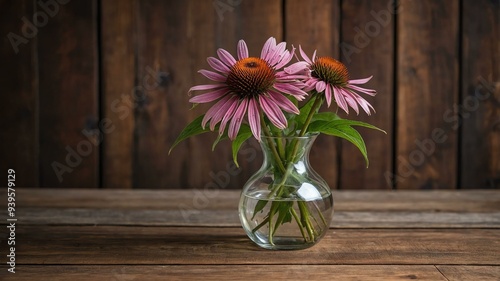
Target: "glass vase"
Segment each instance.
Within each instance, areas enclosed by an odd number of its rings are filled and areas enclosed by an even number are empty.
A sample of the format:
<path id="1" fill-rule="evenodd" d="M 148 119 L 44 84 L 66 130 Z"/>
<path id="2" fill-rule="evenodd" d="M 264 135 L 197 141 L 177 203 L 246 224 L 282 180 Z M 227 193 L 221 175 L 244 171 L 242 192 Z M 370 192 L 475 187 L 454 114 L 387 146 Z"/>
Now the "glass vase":
<path id="1" fill-rule="evenodd" d="M 285 250 L 303 249 L 315 245 L 325 234 L 328 230 L 333 213 L 333 198 L 328 184 L 311 167 L 309 161 L 309 152 L 317 135 L 311 135 L 302 137 L 263 137 L 260 143 L 264 157 L 262 166 L 245 184 L 239 201 L 239 217 L 245 231 L 251 240 L 261 247 L 268 249 Z"/>

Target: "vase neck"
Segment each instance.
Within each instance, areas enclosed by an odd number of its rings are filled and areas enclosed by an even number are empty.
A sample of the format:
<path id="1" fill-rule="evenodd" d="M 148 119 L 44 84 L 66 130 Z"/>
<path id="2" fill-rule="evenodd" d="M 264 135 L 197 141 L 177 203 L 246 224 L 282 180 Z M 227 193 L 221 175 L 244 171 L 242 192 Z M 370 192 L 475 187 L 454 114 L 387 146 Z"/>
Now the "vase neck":
<path id="1" fill-rule="evenodd" d="M 264 166 L 281 166 L 285 169 L 288 164 L 298 164 L 300 163 L 308 165 L 309 161 L 309 152 L 317 136 L 318 135 L 308 135 L 310 136 L 298 137 L 267 137 L 263 136 L 260 142 L 264 156 Z"/>

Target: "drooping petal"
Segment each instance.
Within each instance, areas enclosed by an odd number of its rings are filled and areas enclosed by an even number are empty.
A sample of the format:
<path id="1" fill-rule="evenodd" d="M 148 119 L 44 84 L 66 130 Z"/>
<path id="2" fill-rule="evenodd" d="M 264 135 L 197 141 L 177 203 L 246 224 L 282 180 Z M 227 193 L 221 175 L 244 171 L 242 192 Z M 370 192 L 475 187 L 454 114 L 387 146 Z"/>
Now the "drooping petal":
<path id="1" fill-rule="evenodd" d="M 208 57 L 207 60 L 208 64 L 214 69 L 220 72 L 224 73 L 229 74 L 230 70 L 228 66 L 223 63 L 218 59 L 213 57 Z"/>
<path id="2" fill-rule="evenodd" d="M 204 129 L 206 125 L 206 124 L 216 113 L 220 111 L 221 107 L 230 99 L 230 96 L 226 96 L 222 98 L 208 110 L 203 119 L 201 124 Z"/>
<path id="3" fill-rule="evenodd" d="M 202 90 L 218 89 L 222 88 L 226 88 L 228 86 L 225 84 L 208 84 L 204 85 L 200 85 L 194 86 L 189 89 L 188 93 L 193 91 Z"/>
<path id="4" fill-rule="evenodd" d="M 260 118 L 259 109 L 257 105 L 257 103 L 253 98 L 249 100 L 248 109 L 248 120 L 252 133 L 257 140 L 260 141 L 261 139 L 261 129 Z"/>
<path id="5" fill-rule="evenodd" d="M 275 89 L 284 93 L 296 96 L 306 96 L 307 94 L 306 92 L 289 83 L 281 83 L 277 82 L 273 85 Z"/>
<path id="6" fill-rule="evenodd" d="M 248 101 L 247 99 L 243 99 L 240 103 L 240 104 L 233 116 L 231 122 L 229 126 L 228 135 L 231 140 L 234 140 L 236 137 L 240 128 L 242 122 L 247 109 Z"/>
<path id="7" fill-rule="evenodd" d="M 319 94 L 320 93 L 324 91 L 326 87 L 326 83 L 323 81 L 318 81 L 316 84 L 316 90 Z"/>
<path id="8" fill-rule="evenodd" d="M 269 91 L 268 93 L 269 95 L 279 107 L 286 111 L 290 113 L 299 114 L 300 112 L 298 108 L 290 100 L 280 93 L 278 93 L 274 91 Z"/>
<path id="9" fill-rule="evenodd" d="M 214 91 L 199 95 L 189 99 L 189 102 L 194 103 L 206 103 L 214 101 L 220 98 L 221 98 L 228 93 L 228 89 L 227 88 L 223 88 Z"/>
<path id="10" fill-rule="evenodd" d="M 327 105 L 329 108 L 331 103 L 332 97 L 332 86 L 330 85 L 326 85 L 325 94 Z"/>
<path id="11" fill-rule="evenodd" d="M 214 131 L 215 127 L 223 118 L 230 108 L 234 105 L 235 101 L 234 96 L 231 97 L 231 98 L 226 101 L 212 117 L 210 123 L 210 130 L 213 131 Z"/>
<path id="12" fill-rule="evenodd" d="M 350 91 L 347 90 L 343 92 L 344 94 L 344 96 L 349 106 L 354 109 L 357 114 L 359 115 L 359 107 L 355 97 L 354 97 Z"/>
<path id="13" fill-rule="evenodd" d="M 308 69 L 308 65 L 307 62 L 303 61 L 298 62 L 294 63 L 293 64 L 289 66 L 284 68 L 284 71 L 289 74 L 296 74 Z"/>
<path id="14" fill-rule="evenodd" d="M 354 85 L 347 85 L 346 87 L 360 92 L 371 96 L 375 96 L 376 95 L 376 91 L 372 89 L 368 89 L 359 87 Z"/>
<path id="15" fill-rule="evenodd" d="M 225 76 L 215 72 L 207 70 L 202 69 L 202 70 L 197 71 L 204 76 L 213 81 L 220 82 L 225 82 L 227 78 Z"/>
<path id="16" fill-rule="evenodd" d="M 224 133 L 226 126 L 226 125 L 228 122 L 233 116 L 237 108 L 239 103 L 238 101 L 239 101 L 238 97 L 234 96 L 232 96 L 230 102 L 232 102 L 231 107 L 225 112 L 219 128 L 219 135 L 221 135 Z"/>
<path id="17" fill-rule="evenodd" d="M 248 58 L 249 54 L 248 53 L 248 49 L 246 44 L 244 40 L 240 40 L 238 43 L 237 48 L 238 58 L 239 60 L 243 59 Z"/>
<path id="18" fill-rule="evenodd" d="M 364 84 L 371 80 L 371 78 L 374 76 L 370 76 L 370 77 L 362 79 L 349 80 L 348 83 L 351 84 Z"/>
<path id="19" fill-rule="evenodd" d="M 349 112 L 349 110 L 341 89 L 338 88 L 334 86 L 333 88 L 336 104 L 347 113 Z"/>
<path id="20" fill-rule="evenodd" d="M 303 50 L 301 47 L 301 45 L 299 45 L 299 50 L 302 57 L 309 65 L 313 63 L 312 62 L 305 52 Z"/>
<path id="21" fill-rule="evenodd" d="M 220 59 L 224 64 L 230 68 L 231 67 L 236 63 L 236 61 L 232 55 L 230 53 L 223 49 L 219 48 L 217 51 L 217 53 Z"/>
<path id="22" fill-rule="evenodd" d="M 283 129 L 287 127 L 287 121 L 283 113 L 277 105 L 270 99 L 262 95 L 260 96 L 259 97 L 259 102 L 264 112 L 271 122 L 275 126 L 280 129 Z"/>
<path id="23" fill-rule="evenodd" d="M 371 105 L 371 104 L 366 101 L 366 100 L 356 93 L 352 91 L 349 92 L 356 98 L 356 99 L 358 103 L 368 115 L 372 115 L 371 114 L 370 108 L 375 112 L 374 108 Z"/>

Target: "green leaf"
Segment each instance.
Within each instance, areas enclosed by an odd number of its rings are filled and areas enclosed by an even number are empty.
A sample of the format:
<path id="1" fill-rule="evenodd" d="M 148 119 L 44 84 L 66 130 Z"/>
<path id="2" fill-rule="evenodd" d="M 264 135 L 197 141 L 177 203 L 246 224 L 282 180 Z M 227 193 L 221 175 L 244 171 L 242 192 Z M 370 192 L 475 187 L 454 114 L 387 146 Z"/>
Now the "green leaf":
<path id="1" fill-rule="evenodd" d="M 257 213 L 263 210 L 266 205 L 267 205 L 268 201 L 264 200 L 259 200 L 257 203 L 253 212 L 253 216 L 252 216 L 251 220 L 253 220 Z"/>
<path id="2" fill-rule="evenodd" d="M 313 105 L 316 98 L 316 95 L 313 95 L 308 101 L 307 103 L 303 105 L 300 109 L 300 113 L 296 118 L 297 124 L 298 122 L 298 127 L 301 128 L 305 122 L 310 111 Z"/>
<path id="3" fill-rule="evenodd" d="M 273 236 L 275 232 L 276 232 L 280 225 L 291 221 L 291 216 L 290 209 L 292 206 L 293 202 L 276 202 L 279 204 L 277 208 L 279 215 L 278 213 L 278 218 L 276 219 L 275 228 L 274 226 Z"/>
<path id="4" fill-rule="evenodd" d="M 321 122 L 326 122 L 324 121 L 318 121 L 312 124 L 311 123 L 312 130 L 329 135 L 336 136 L 347 140 L 353 144 L 359 149 L 366 161 L 368 168 L 369 162 L 367 154 L 366 146 L 362 137 L 358 131 L 348 125 L 344 125 L 326 126 L 323 124 L 318 124 Z"/>
<path id="5" fill-rule="evenodd" d="M 246 124 L 242 124 L 239 131 L 237 136 L 233 142 L 232 143 L 232 152 L 233 160 L 236 166 L 239 167 L 239 165 L 237 161 L 237 155 L 243 143 L 252 136 L 252 133 L 250 127 Z"/>
<path id="6" fill-rule="evenodd" d="M 218 134 L 218 136 L 214 142 L 212 146 L 212 151 L 216 150 L 215 149 L 215 148 L 219 142 L 224 140 L 228 139 L 227 131 L 227 127 L 223 134 Z M 218 126 L 219 125 L 215 126 L 218 127 Z"/>
<path id="7" fill-rule="evenodd" d="M 310 122 L 319 121 L 317 120 L 327 121 L 332 122 L 330 121 L 340 120 L 340 118 L 337 114 L 333 112 L 327 111 L 328 112 L 323 112 L 315 114 L 312 118 L 312 121 Z"/>
<path id="8" fill-rule="evenodd" d="M 171 147 L 168 153 L 169 154 L 170 154 L 174 147 L 184 140 L 192 136 L 208 132 L 210 131 L 209 128 L 203 129 L 201 125 L 201 123 L 205 115 L 201 115 L 194 120 L 184 128 Z"/>
<path id="9" fill-rule="evenodd" d="M 314 122 L 311 122 L 308 132 L 319 132 L 327 127 L 349 126 L 359 126 L 377 130 L 386 133 L 385 131 L 377 127 L 370 124 L 364 122 L 344 119 L 337 118 L 339 119 L 329 120 L 318 120 Z M 319 113 L 318 115 L 322 114 L 323 113 Z"/>

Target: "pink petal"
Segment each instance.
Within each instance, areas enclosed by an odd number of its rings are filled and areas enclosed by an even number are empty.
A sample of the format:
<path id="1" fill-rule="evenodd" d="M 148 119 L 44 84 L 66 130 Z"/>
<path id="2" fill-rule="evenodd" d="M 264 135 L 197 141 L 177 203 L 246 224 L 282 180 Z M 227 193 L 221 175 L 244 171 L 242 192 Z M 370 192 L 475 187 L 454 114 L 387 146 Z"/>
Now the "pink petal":
<path id="1" fill-rule="evenodd" d="M 360 96 L 354 92 L 350 91 L 350 92 L 356 99 L 358 103 L 368 115 L 371 115 L 370 108 L 375 112 L 374 108 L 364 99 Z"/>
<path id="2" fill-rule="evenodd" d="M 279 63 L 286 53 L 286 43 L 284 42 L 282 42 L 278 44 L 274 50 L 274 51 L 270 56 L 268 60 L 269 64 L 273 66 L 274 66 Z"/>
<path id="3" fill-rule="evenodd" d="M 221 99 L 208 110 L 204 117 L 202 121 L 202 127 L 205 128 L 206 124 L 216 113 L 220 111 L 221 107 L 230 99 L 230 96 L 226 96 Z"/>
<path id="4" fill-rule="evenodd" d="M 346 90 L 347 91 L 343 91 L 344 95 L 345 98 L 349 106 L 354 109 L 357 114 L 359 115 L 359 109 L 358 104 L 355 97 L 352 95 L 350 91 Z"/>
<path id="5" fill-rule="evenodd" d="M 215 89 L 227 87 L 227 85 L 223 84 L 208 84 L 204 85 L 200 85 L 191 87 L 188 92 L 200 90 L 204 90 Z"/>
<path id="6" fill-rule="evenodd" d="M 228 89 L 224 88 L 222 89 L 220 89 L 210 92 L 196 96 L 190 99 L 189 102 L 194 103 L 206 103 L 211 102 L 220 98 L 224 96 L 228 91 Z"/>
<path id="7" fill-rule="evenodd" d="M 332 87 L 331 85 L 327 85 L 325 91 L 325 93 L 326 101 L 329 108 L 331 103 L 332 97 Z"/>
<path id="8" fill-rule="evenodd" d="M 283 67 L 290 62 L 293 58 L 295 54 L 295 49 L 292 45 L 292 50 L 290 51 L 286 51 L 283 57 L 279 63 L 274 67 L 277 69 L 279 69 Z"/>
<path id="9" fill-rule="evenodd" d="M 342 90 L 336 87 L 333 87 L 334 94 L 335 96 L 335 100 L 339 107 L 345 111 L 347 114 L 348 112 L 348 107 L 344 97 L 342 93 Z"/>
<path id="10" fill-rule="evenodd" d="M 229 67 L 232 67 L 236 62 L 236 61 L 232 55 L 230 53 L 223 49 L 219 48 L 217 51 L 217 53 L 221 61 Z"/>
<path id="11" fill-rule="evenodd" d="M 240 128 L 245 113 L 247 108 L 248 101 L 247 99 L 243 99 L 240 104 L 233 116 L 231 122 L 229 126 L 228 135 L 231 140 L 234 140 L 236 137 Z"/>
<path id="12" fill-rule="evenodd" d="M 316 84 L 316 90 L 319 94 L 320 93 L 324 91 L 326 87 L 326 83 L 323 81 L 318 81 Z"/>
<path id="13" fill-rule="evenodd" d="M 249 101 L 248 108 L 248 119 L 249 123 L 252 133 L 257 140 L 260 141 L 261 139 L 261 130 L 260 117 L 259 110 L 257 104 L 257 103 L 254 99 L 250 99 Z"/>
<path id="14" fill-rule="evenodd" d="M 283 113 L 279 108 L 273 101 L 262 95 L 260 96 L 259 97 L 259 102 L 264 112 L 269 119 L 277 128 L 282 129 L 286 128 L 287 126 L 287 121 Z"/>
<path id="15" fill-rule="evenodd" d="M 230 71 L 229 67 L 220 61 L 220 60 L 213 57 L 208 57 L 207 60 L 208 64 L 214 69 L 220 72 L 228 74 Z"/>
<path id="16" fill-rule="evenodd" d="M 299 45 L 299 50 L 302 57 L 310 66 L 312 63 L 312 62 L 307 55 L 303 50 L 301 47 L 301 45 Z"/>
<path id="17" fill-rule="evenodd" d="M 312 62 L 314 62 L 316 58 L 316 50 L 315 50 L 312 57 Z"/>
<path id="18" fill-rule="evenodd" d="M 293 63 L 293 64 L 285 68 L 284 71 L 289 74 L 295 74 L 299 72 L 301 72 L 308 69 L 308 63 L 304 61 L 300 61 L 300 62 Z"/>
<path id="19" fill-rule="evenodd" d="M 356 90 L 360 92 L 371 96 L 375 96 L 376 95 L 376 91 L 372 89 L 367 89 L 363 88 L 353 85 L 347 85 L 346 87 L 351 89 Z"/>
<path id="20" fill-rule="evenodd" d="M 371 80 L 371 78 L 374 76 L 370 76 L 370 77 L 362 79 L 349 80 L 348 83 L 351 84 L 364 84 Z"/>
<path id="21" fill-rule="evenodd" d="M 241 60 L 249 57 L 248 50 L 247 46 L 244 40 L 240 40 L 238 43 L 237 47 L 238 59 Z"/>
<path id="22" fill-rule="evenodd" d="M 219 130 L 219 135 L 221 135 L 224 133 L 227 122 L 231 119 L 235 112 L 238 105 L 238 102 L 239 98 L 235 96 L 233 96 L 230 101 L 232 102 L 231 106 L 225 113 L 220 125 Z"/>
<path id="23" fill-rule="evenodd" d="M 236 97 L 232 96 L 234 97 L 232 97 L 226 101 L 212 117 L 210 123 L 210 129 L 212 132 L 215 128 L 216 124 L 220 122 L 231 107 L 236 103 L 235 100 Z"/>
<path id="24" fill-rule="evenodd" d="M 288 83 L 281 83 L 277 82 L 273 85 L 275 89 L 284 93 L 289 94 L 296 96 L 303 96 L 307 95 L 307 93 L 300 89 Z"/>
<path id="25" fill-rule="evenodd" d="M 276 41 L 274 37 L 270 37 L 265 43 L 261 53 L 261 57 L 259 58 L 266 60 L 266 56 L 267 57 L 269 52 L 276 46 Z"/>
<path id="26" fill-rule="evenodd" d="M 218 73 L 202 69 L 197 72 L 199 73 L 211 80 L 218 82 L 225 82 L 227 78 L 225 76 Z"/>
<path id="27" fill-rule="evenodd" d="M 283 95 L 279 93 L 273 91 L 269 91 L 269 95 L 279 107 L 286 111 L 290 113 L 299 114 L 300 112 L 293 102 L 292 102 L 287 98 Z"/>

